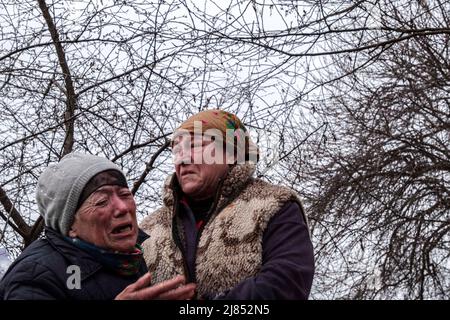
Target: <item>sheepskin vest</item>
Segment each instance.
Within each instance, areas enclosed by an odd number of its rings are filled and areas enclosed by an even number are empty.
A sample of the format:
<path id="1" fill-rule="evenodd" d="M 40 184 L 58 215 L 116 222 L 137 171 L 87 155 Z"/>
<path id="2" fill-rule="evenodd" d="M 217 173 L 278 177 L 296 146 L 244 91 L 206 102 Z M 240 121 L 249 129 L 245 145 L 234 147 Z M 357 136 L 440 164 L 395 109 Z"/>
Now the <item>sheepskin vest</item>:
<path id="1" fill-rule="evenodd" d="M 288 188 L 270 184 L 259 179 L 252 178 L 255 168 L 253 163 L 233 166 L 221 186 L 216 199 L 217 205 L 210 218 L 206 223 L 200 235 L 196 255 L 195 273 L 197 284 L 198 295 L 220 293 L 233 287 L 246 278 L 256 275 L 261 268 L 262 260 L 262 240 L 269 221 L 288 201 L 298 202 L 305 220 L 307 221 L 301 202 L 294 191 Z M 151 236 L 143 244 L 144 258 L 152 275 L 152 284 L 157 283 L 185 273 L 182 253 L 174 241 L 172 223 L 174 214 L 179 211 L 174 209 L 179 206 L 177 188 L 173 186 L 178 183 L 175 175 L 166 180 L 163 193 L 164 206 L 148 216 L 141 222 L 141 228 Z"/>

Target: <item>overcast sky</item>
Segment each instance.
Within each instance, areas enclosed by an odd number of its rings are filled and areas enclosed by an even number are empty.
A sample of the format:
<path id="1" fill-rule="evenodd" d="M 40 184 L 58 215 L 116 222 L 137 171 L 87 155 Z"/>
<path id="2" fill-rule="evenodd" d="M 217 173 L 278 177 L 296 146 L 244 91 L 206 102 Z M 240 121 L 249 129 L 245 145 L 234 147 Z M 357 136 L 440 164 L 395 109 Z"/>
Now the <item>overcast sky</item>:
<path id="1" fill-rule="evenodd" d="M 8 257 L 7 253 L 5 249 L 0 247 L 0 278 L 6 270 L 10 263 L 11 263 Z"/>

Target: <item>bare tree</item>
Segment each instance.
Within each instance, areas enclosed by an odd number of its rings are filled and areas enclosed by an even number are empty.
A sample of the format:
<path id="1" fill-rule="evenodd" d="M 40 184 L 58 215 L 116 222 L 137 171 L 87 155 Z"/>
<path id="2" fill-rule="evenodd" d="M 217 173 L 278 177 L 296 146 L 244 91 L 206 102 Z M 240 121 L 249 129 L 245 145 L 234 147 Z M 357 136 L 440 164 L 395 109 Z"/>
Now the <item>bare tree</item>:
<path id="1" fill-rule="evenodd" d="M 134 1 L 5 0 L 0 4 L 0 154 L 0 243 L 14 257 L 41 233 L 42 228 L 34 198 L 37 179 L 44 168 L 73 149 L 105 156 L 122 167 L 132 183 L 141 217 L 157 206 L 164 177 L 172 170 L 168 141 L 177 124 L 199 110 L 218 107 L 238 114 L 250 129 L 263 154 L 257 173 L 263 178 L 288 185 L 298 190 L 305 199 L 311 218 L 318 265 L 314 297 L 338 298 L 398 297 L 401 289 L 410 297 L 439 297 L 445 285 L 441 250 L 448 242 L 448 233 L 439 210 L 448 211 L 448 169 L 436 169 L 448 164 L 448 147 L 439 145 L 448 135 L 448 97 L 448 71 L 449 3 L 445 1 L 346 1 L 232 0 L 225 3 L 210 0 Z M 440 199 L 420 196 L 424 191 L 414 182 L 416 193 L 399 176 L 381 181 L 375 174 L 382 167 L 400 171 L 415 168 L 426 175 L 429 190 L 440 190 Z M 431 245 L 419 245 L 418 236 L 395 241 L 408 230 L 402 222 L 408 217 L 410 226 L 419 225 L 415 211 L 428 211 L 420 225 Z M 407 271 L 402 257 L 413 251 L 423 267 L 409 274 L 399 283 L 389 282 Z M 384 202 L 380 225 L 367 222 Z M 396 155 L 401 158 L 407 154 L 416 161 L 401 164 L 387 158 Z M 437 155 L 443 159 L 435 167 L 429 164 Z M 436 277 L 427 275 L 432 268 Z M 407 198 L 414 193 L 417 201 Z M 434 125 L 438 118 L 442 127 Z M 423 289 L 416 289 L 421 280 Z"/>
<path id="2" fill-rule="evenodd" d="M 450 116 L 449 91 L 450 79 L 449 32 L 431 36 L 417 36 L 392 46 L 383 52 L 371 66 L 340 82 L 330 89 L 330 100 L 322 105 L 321 113 L 327 118 L 333 129 L 332 139 L 322 147 L 317 155 L 320 161 L 314 168 L 319 193 L 311 195 L 316 227 L 320 270 L 324 273 L 319 287 L 341 298 L 411 298 L 415 299 L 434 298 L 448 299 L 450 286 L 449 278 L 450 192 Z M 393 28 L 402 28 L 406 24 L 411 28 L 423 29 L 425 22 L 448 27 L 448 4 L 429 1 L 426 9 L 421 6 L 404 15 L 402 11 L 391 10 L 389 18 Z M 351 59 L 334 62 L 341 70 L 351 70 L 353 66 Z"/>

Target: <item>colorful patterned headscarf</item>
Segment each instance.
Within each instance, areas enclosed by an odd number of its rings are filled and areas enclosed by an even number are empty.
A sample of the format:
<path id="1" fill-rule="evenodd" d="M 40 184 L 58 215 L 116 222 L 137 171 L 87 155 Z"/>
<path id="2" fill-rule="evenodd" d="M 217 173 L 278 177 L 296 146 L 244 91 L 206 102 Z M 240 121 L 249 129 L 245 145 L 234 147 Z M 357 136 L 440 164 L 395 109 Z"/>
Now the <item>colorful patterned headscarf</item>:
<path id="1" fill-rule="evenodd" d="M 221 132 L 224 143 L 232 144 L 236 155 L 239 148 L 244 148 L 245 156 L 245 161 L 252 160 L 255 162 L 259 160 L 259 154 L 257 146 L 252 141 L 247 129 L 236 115 L 222 110 L 217 109 L 215 110 L 208 110 L 202 111 L 192 116 L 182 123 L 176 131 L 181 129 L 186 130 L 191 134 L 198 133 L 200 127 L 202 135 L 209 130 L 214 129 L 218 130 Z"/>

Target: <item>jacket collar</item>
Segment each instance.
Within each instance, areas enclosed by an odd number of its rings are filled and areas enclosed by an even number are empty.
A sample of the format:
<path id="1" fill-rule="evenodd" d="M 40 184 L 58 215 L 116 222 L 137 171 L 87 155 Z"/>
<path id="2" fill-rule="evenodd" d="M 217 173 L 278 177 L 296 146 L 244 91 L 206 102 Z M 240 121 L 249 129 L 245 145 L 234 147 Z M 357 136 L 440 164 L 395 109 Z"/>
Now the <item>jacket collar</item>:
<path id="1" fill-rule="evenodd" d="M 87 252 L 78 248 L 68 241 L 65 240 L 63 236 L 59 233 L 48 227 L 45 227 L 45 235 L 50 245 L 66 259 L 70 265 L 74 265 L 79 266 L 82 273 L 82 281 L 88 277 L 96 272 L 104 266 Z M 139 229 L 137 241 L 139 245 L 149 237 L 146 233 Z"/>
<path id="2" fill-rule="evenodd" d="M 78 248 L 69 242 L 65 240 L 63 236 L 57 232 L 50 228 L 46 227 L 45 230 L 45 235 L 50 245 L 66 259 L 70 265 L 75 265 L 80 267 L 81 272 L 82 276 L 81 280 L 85 279 L 97 271 L 102 268 L 102 265 L 97 261 L 88 253 Z"/>

